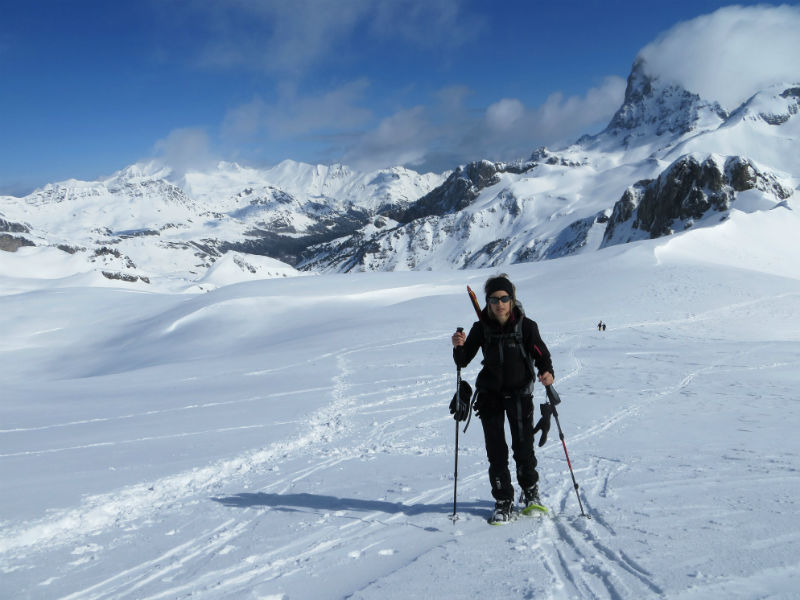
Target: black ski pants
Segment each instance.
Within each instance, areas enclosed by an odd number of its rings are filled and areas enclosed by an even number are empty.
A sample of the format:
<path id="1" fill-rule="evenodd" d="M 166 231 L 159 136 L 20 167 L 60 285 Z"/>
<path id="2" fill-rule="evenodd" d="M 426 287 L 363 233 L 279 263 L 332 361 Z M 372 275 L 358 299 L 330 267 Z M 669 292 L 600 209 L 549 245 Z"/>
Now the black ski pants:
<path id="1" fill-rule="evenodd" d="M 533 415 L 533 400 L 531 395 L 518 393 L 482 399 L 481 420 L 484 433 L 486 450 L 489 462 L 489 475 L 492 488 L 492 496 L 497 500 L 514 500 L 514 491 L 509 470 L 509 452 L 505 434 L 505 419 L 508 419 L 518 484 L 524 489 L 538 483 L 539 476 L 536 470 L 537 462 L 534 452 Z"/>

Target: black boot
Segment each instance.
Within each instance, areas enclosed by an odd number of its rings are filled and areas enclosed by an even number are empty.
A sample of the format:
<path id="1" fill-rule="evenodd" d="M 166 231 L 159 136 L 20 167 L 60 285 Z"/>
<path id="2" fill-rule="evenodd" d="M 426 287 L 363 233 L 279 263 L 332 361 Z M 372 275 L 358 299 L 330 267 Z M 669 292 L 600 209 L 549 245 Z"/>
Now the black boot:
<path id="1" fill-rule="evenodd" d="M 489 520 L 490 523 L 495 524 L 505 524 L 511 520 L 513 509 L 513 500 L 509 499 L 505 500 L 497 500 L 496 502 L 494 511 L 492 516 Z"/>
<path id="2" fill-rule="evenodd" d="M 541 509 L 546 510 L 542 504 L 538 490 L 538 485 L 536 484 L 523 490 L 522 500 L 523 504 L 523 511 L 528 512 L 528 510 Z"/>

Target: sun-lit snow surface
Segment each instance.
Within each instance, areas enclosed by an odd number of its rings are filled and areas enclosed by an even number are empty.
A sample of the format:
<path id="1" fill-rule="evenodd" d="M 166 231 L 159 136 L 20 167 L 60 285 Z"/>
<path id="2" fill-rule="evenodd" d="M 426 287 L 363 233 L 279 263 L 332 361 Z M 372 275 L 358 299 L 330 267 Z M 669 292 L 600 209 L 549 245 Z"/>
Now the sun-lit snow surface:
<path id="1" fill-rule="evenodd" d="M 0 598 L 243 598 L 247 599 L 568 598 L 634 599 L 795 598 L 800 574 L 800 442 L 796 431 L 800 416 L 800 248 L 797 207 L 793 202 L 759 214 L 736 213 L 722 225 L 563 259 L 508 267 L 528 313 L 537 320 L 554 356 L 562 426 L 589 520 L 581 517 L 556 429 L 539 455 L 542 497 L 552 514 L 496 528 L 485 524 L 491 505 L 479 422 L 461 436 L 458 521 L 452 524 L 454 424 L 446 408 L 456 382 L 448 335 L 474 321 L 464 284 L 477 288 L 492 271 L 405 272 L 283 278 L 234 284 L 198 296 L 91 287 L 91 282 L 49 280 L 46 270 L 8 276 L 10 255 L 0 252 L 0 353 L 0 481 Z M 463 374 L 474 382 L 476 360 Z"/>
<path id="2" fill-rule="evenodd" d="M 238 243 L 253 240 L 252 230 L 266 227 L 280 230 L 290 237 L 305 234 L 323 218 L 352 209 L 373 213 L 385 205 L 403 205 L 419 198 L 443 181 L 443 175 L 420 174 L 399 166 L 371 172 L 356 172 L 343 165 L 311 165 L 287 160 L 270 169 L 254 169 L 223 161 L 208 171 L 187 173 L 180 177 L 156 161 L 138 163 L 93 182 L 71 180 L 47 185 L 22 198 L 0 196 L 0 221 L 10 221 L 23 239 L 46 251 L 54 278 L 70 277 L 104 287 L 102 272 L 129 276 L 131 289 L 207 291 L 220 285 L 218 262 L 224 262 L 225 283 L 300 274 L 288 264 L 243 253 L 220 248 L 224 243 Z M 36 267 L 18 263 L 22 271 L 36 271 Z"/>

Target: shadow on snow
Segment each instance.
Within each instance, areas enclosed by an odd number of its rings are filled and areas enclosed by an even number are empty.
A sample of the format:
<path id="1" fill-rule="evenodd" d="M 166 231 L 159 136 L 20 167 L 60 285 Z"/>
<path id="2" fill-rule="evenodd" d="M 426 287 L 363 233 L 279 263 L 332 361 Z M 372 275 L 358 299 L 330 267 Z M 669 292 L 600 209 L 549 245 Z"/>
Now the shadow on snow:
<path id="1" fill-rule="evenodd" d="M 425 514 L 438 514 L 451 516 L 453 507 L 452 503 L 423 504 L 414 504 L 410 505 L 397 502 L 364 499 L 346 498 L 305 493 L 284 494 L 265 493 L 242 493 L 227 497 L 212 498 L 214 501 L 229 507 L 246 508 L 263 506 L 290 512 L 305 509 L 325 511 L 346 511 L 379 512 L 390 514 L 404 514 L 410 516 Z M 484 517 L 492 511 L 493 503 L 483 501 L 458 503 L 457 510 L 459 514 L 471 514 Z"/>

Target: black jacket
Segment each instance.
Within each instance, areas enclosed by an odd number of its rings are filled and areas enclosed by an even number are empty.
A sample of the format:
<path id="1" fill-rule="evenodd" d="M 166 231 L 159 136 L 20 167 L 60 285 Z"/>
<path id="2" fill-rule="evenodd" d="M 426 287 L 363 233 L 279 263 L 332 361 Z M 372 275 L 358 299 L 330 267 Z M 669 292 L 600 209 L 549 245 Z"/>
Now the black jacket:
<path id="1" fill-rule="evenodd" d="M 466 367 L 474 357 L 479 349 L 483 349 L 484 354 L 483 367 L 476 378 L 476 389 L 498 393 L 509 393 L 527 388 L 533 378 L 522 352 L 517 346 L 514 336 L 494 337 L 500 334 L 513 334 L 520 321 L 523 343 L 539 374 L 548 371 L 554 374 L 550 353 L 540 335 L 536 322 L 526 317 L 520 306 L 515 306 L 509 319 L 503 327 L 496 321 L 488 317 L 487 308 L 482 309 L 481 320 L 473 324 L 468 334 L 464 345 L 453 349 L 454 361 L 459 368 Z M 486 339 L 485 328 L 490 338 Z"/>

